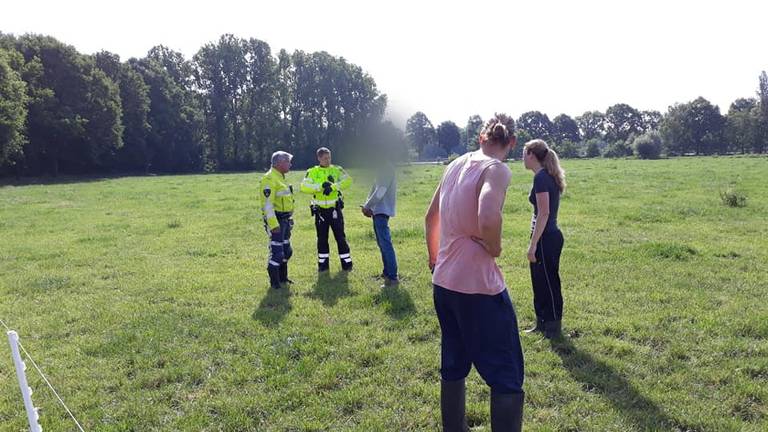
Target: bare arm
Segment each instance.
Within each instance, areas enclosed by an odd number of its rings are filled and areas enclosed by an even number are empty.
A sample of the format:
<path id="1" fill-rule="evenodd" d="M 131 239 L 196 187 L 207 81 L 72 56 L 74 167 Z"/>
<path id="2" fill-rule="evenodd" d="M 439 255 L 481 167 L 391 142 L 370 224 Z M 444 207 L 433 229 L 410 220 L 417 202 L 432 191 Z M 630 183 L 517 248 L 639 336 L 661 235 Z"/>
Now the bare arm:
<path id="1" fill-rule="evenodd" d="M 502 208 L 505 200 L 506 192 L 510 180 L 511 174 L 508 168 L 502 164 L 496 164 L 488 167 L 481 180 L 481 185 L 478 200 L 478 225 L 483 246 L 491 256 L 496 257 L 500 256 L 502 248 L 501 243 L 502 217 Z"/>
<path id="2" fill-rule="evenodd" d="M 546 226 L 550 212 L 549 199 L 549 192 L 538 192 L 536 195 L 537 213 L 535 227 L 530 242 L 527 254 L 530 262 L 536 262 L 535 252 L 536 252 L 538 242 L 542 235 Z"/>
<path id="3" fill-rule="evenodd" d="M 440 237 L 440 209 L 439 202 L 441 186 L 439 184 L 433 196 L 429 207 L 425 217 L 425 224 L 426 240 L 429 257 L 429 266 L 430 270 L 433 270 L 435 265 L 439 249 Z"/>

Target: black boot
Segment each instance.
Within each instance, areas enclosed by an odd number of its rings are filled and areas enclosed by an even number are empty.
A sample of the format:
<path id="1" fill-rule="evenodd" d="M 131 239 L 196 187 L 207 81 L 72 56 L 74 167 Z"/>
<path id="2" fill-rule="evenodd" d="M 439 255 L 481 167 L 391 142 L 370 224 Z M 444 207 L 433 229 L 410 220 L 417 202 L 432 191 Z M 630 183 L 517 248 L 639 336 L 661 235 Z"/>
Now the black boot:
<path id="1" fill-rule="evenodd" d="M 544 320 L 541 319 L 537 317 L 536 323 L 534 327 L 531 328 L 523 331 L 525 333 L 544 332 Z"/>
<path id="2" fill-rule="evenodd" d="M 270 265 L 267 270 L 269 275 L 270 283 L 271 288 L 277 289 L 281 288 L 280 281 L 280 267 Z"/>
<path id="3" fill-rule="evenodd" d="M 518 432 L 522 430 L 524 398 L 524 393 L 508 394 L 502 394 L 491 392 L 491 401 L 490 405 L 491 419 L 491 432 Z"/>
<path id="4" fill-rule="evenodd" d="M 555 339 L 561 337 L 561 319 L 556 321 L 548 321 L 544 323 L 544 334 L 545 338 L 550 339 Z"/>
<path id="5" fill-rule="evenodd" d="M 280 271 L 279 276 L 281 285 L 282 284 L 292 284 L 293 282 L 289 279 L 288 278 L 288 266 L 287 262 L 283 262 L 280 266 Z"/>
<path id="6" fill-rule="evenodd" d="M 443 432 L 468 432 L 469 430 L 465 414 L 465 379 L 454 381 L 449 381 L 441 380 L 441 414 L 442 418 Z"/>

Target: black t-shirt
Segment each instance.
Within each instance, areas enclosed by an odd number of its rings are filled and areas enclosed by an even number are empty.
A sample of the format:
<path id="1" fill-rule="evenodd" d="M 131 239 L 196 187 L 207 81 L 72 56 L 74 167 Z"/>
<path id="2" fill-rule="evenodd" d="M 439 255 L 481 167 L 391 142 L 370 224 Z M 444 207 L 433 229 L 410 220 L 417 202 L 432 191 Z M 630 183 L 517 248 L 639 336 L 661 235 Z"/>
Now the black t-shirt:
<path id="1" fill-rule="evenodd" d="M 536 201 L 536 193 L 549 192 L 549 207 L 550 211 L 548 220 L 544 232 L 554 231 L 558 229 L 557 224 L 557 216 L 559 207 L 560 191 L 555 180 L 544 168 L 534 175 L 533 186 L 529 195 L 529 200 L 534 208 L 534 219 L 538 214 L 538 209 Z"/>

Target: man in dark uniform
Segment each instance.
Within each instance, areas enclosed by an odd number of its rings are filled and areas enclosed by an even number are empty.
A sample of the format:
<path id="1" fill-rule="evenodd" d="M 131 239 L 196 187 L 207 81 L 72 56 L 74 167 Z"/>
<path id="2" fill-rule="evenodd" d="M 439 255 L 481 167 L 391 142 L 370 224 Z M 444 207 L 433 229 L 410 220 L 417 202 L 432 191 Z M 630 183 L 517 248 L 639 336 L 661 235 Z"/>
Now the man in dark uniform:
<path id="1" fill-rule="evenodd" d="M 318 265 L 318 271 L 323 272 L 329 269 L 330 250 L 328 240 L 329 229 L 333 231 L 334 237 L 337 243 L 342 270 L 351 270 L 353 264 L 344 230 L 342 191 L 347 189 L 352 184 L 352 179 L 341 166 L 331 165 L 331 153 L 329 149 L 322 147 L 317 150 L 318 165 L 308 170 L 301 186 L 301 191 L 312 195 L 311 209 L 314 216 L 317 235 Z"/>

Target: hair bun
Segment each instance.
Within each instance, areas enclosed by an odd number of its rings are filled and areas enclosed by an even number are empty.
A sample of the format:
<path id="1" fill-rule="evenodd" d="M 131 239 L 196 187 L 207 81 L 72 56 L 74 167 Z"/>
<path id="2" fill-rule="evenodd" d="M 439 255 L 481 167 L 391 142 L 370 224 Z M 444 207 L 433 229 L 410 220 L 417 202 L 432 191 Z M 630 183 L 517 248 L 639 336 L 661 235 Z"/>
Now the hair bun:
<path id="1" fill-rule="evenodd" d="M 507 130 L 505 126 L 501 123 L 497 123 L 493 128 L 492 133 L 493 138 L 497 140 L 504 141 L 506 141 L 507 137 Z"/>

